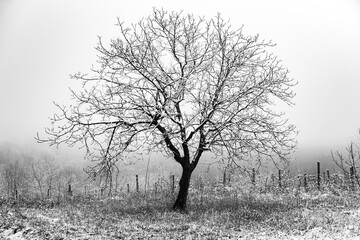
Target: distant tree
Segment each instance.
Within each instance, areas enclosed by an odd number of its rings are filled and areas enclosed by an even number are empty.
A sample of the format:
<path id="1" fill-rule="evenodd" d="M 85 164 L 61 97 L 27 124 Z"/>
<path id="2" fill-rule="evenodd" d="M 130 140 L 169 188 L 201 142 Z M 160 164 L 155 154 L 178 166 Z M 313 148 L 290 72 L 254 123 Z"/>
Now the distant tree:
<path id="1" fill-rule="evenodd" d="M 29 191 L 29 179 L 28 172 L 25 166 L 23 156 L 16 151 L 10 148 L 2 148 L 0 151 L 0 183 L 6 191 L 8 197 L 16 198 L 20 194 L 27 194 Z"/>
<path id="2" fill-rule="evenodd" d="M 53 189 L 54 182 L 57 175 L 59 171 L 58 167 L 55 162 L 54 157 L 46 153 L 42 153 L 32 156 L 25 156 L 28 169 L 29 169 L 29 176 L 35 184 L 36 188 L 40 195 L 41 199 L 45 198 L 44 197 L 44 193 L 49 191 L 49 195 Z"/>
<path id="3" fill-rule="evenodd" d="M 77 73 L 71 77 L 82 82 L 82 91 L 71 91 L 75 103 L 69 107 L 57 105 L 61 113 L 53 115 L 51 127 L 45 130 L 49 137 L 43 138 L 37 136 L 38 142 L 47 142 L 51 145 L 66 143 L 70 145 L 81 144 L 87 149 L 87 156 L 98 163 L 89 169 L 93 176 L 99 176 L 106 180 L 110 179 L 116 162 L 146 149 L 152 151 L 162 151 L 181 165 L 183 171 L 179 184 L 179 192 L 173 209 L 186 210 L 186 203 L 191 175 L 206 150 L 239 166 L 242 161 L 249 160 L 264 161 L 271 160 L 276 164 L 289 161 L 289 155 L 295 147 L 295 127 L 282 118 L 284 113 L 276 112 L 270 108 L 278 100 L 291 106 L 294 95 L 292 88 L 296 83 L 288 77 L 288 70 L 283 67 L 277 57 L 267 52 L 268 48 L 274 46 L 271 42 L 259 41 L 258 36 L 244 36 L 242 29 L 232 30 L 229 22 L 223 20 L 220 15 L 210 20 L 181 13 L 153 9 L 153 14 L 128 27 L 118 20 L 120 37 L 113 39 L 107 48 L 100 37 L 96 48 L 99 53 L 99 67 L 93 70 L 91 75 Z"/>
<path id="4" fill-rule="evenodd" d="M 349 145 L 345 149 L 346 153 L 345 154 L 340 151 L 337 150 L 336 152 L 331 151 L 332 159 L 333 161 L 346 177 L 350 176 L 351 167 L 353 169 L 353 173 L 358 185 L 360 186 L 360 181 L 359 177 L 357 173 L 360 166 L 360 130 L 358 131 L 359 135 L 358 139 L 352 140 Z"/>
<path id="5" fill-rule="evenodd" d="M 46 177 L 43 170 L 44 170 L 43 161 L 42 163 L 41 159 L 35 158 L 30 158 L 30 162 L 31 160 L 30 164 L 29 162 L 31 174 L 32 179 L 35 181 L 36 187 L 40 194 L 41 199 L 43 199 L 43 191 L 46 179 L 45 181 L 45 179 Z"/>

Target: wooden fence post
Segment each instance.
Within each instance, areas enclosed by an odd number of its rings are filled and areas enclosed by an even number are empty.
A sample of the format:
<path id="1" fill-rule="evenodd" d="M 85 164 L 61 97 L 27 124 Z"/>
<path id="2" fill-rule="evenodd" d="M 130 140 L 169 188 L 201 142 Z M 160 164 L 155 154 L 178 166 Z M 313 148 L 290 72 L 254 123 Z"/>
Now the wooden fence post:
<path id="1" fill-rule="evenodd" d="M 127 185 L 127 192 L 130 193 L 130 186 L 128 182 Z"/>
<path id="2" fill-rule="evenodd" d="M 350 168 L 350 173 L 351 187 L 353 191 L 355 190 L 354 175 L 354 168 L 352 165 Z"/>
<path id="3" fill-rule="evenodd" d="M 172 190 L 172 193 L 174 193 L 175 189 L 175 175 L 172 175 L 171 178 L 172 183 L 171 185 L 172 189 L 171 187 Z"/>
<path id="4" fill-rule="evenodd" d="M 252 184 L 256 185 L 255 184 L 256 178 L 255 172 L 255 168 L 252 168 Z"/>
<path id="5" fill-rule="evenodd" d="M 156 201 L 157 197 L 157 191 L 158 185 L 157 187 L 157 182 L 155 182 L 154 187 L 155 188 L 154 191 L 154 198 Z"/>
<path id="6" fill-rule="evenodd" d="M 139 188 L 138 175 L 136 175 L 136 191 L 139 192 Z"/>
<path id="7" fill-rule="evenodd" d="M 72 196 L 72 191 L 71 184 L 69 184 L 68 187 L 68 192 L 69 196 Z"/>
<path id="8" fill-rule="evenodd" d="M 327 170 L 327 178 L 329 182 L 330 180 L 330 173 L 328 168 Z"/>
<path id="9" fill-rule="evenodd" d="M 304 173 L 304 188 L 306 192 L 307 190 L 307 175 L 308 174 Z"/>
<path id="10" fill-rule="evenodd" d="M 279 188 L 283 187 L 282 186 L 282 173 L 280 168 L 278 171 L 278 180 Z"/>
<path id="11" fill-rule="evenodd" d="M 320 181 L 321 181 L 320 170 L 320 163 L 318 160 L 317 165 L 317 180 L 318 190 L 321 190 Z"/>

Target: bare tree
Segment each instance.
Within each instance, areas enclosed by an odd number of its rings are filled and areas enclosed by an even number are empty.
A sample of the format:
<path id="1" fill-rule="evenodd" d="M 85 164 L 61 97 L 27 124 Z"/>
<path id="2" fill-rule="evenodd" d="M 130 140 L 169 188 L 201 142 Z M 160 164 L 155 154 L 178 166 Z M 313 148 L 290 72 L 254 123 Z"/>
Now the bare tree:
<path id="1" fill-rule="evenodd" d="M 42 153 L 34 156 L 25 156 L 29 170 L 31 179 L 33 180 L 42 200 L 44 197 L 44 191 L 48 190 L 49 195 L 51 193 L 56 176 L 59 170 L 55 163 L 54 157 L 46 153 Z"/>
<path id="2" fill-rule="evenodd" d="M 335 152 L 331 151 L 332 159 L 334 162 L 340 169 L 343 172 L 344 176 L 348 177 L 351 175 L 350 171 L 351 167 L 353 170 L 353 174 L 355 177 L 359 186 L 360 186 L 360 180 L 357 174 L 360 163 L 360 138 L 356 139 L 358 140 L 353 140 L 349 145 L 349 146 L 345 148 L 346 153 L 345 155 L 339 151 Z M 360 130 L 358 131 L 359 135 L 360 135 Z"/>
<path id="3" fill-rule="evenodd" d="M 45 176 L 43 173 L 43 168 L 42 163 L 38 160 L 40 159 L 31 159 L 30 167 L 31 169 L 31 175 L 35 182 L 37 187 L 40 194 L 40 198 L 43 199 L 43 189 L 45 182 Z"/>
<path id="4" fill-rule="evenodd" d="M 71 91 L 75 103 L 69 107 L 57 105 L 61 112 L 52 118 L 52 127 L 46 129 L 47 139 L 37 136 L 38 142 L 47 142 L 51 145 L 66 143 L 70 145 L 80 144 L 87 149 L 87 156 L 98 163 L 88 170 L 95 176 L 108 180 L 112 177 L 115 162 L 145 150 L 162 151 L 181 165 L 182 171 L 178 196 L 173 209 L 185 210 L 191 174 L 196 167 L 204 152 L 208 151 L 239 166 L 241 161 L 254 160 L 260 162 L 270 160 L 277 165 L 281 162 L 287 162 L 290 154 L 295 146 L 295 127 L 282 118 L 283 114 L 270 109 L 279 100 L 291 106 L 294 95 L 292 88 L 296 83 L 288 77 L 288 70 L 283 67 L 277 57 L 266 50 L 275 45 L 270 42 L 259 41 L 258 36 L 245 36 L 242 29 L 232 30 L 229 22 L 223 20 L 220 15 L 209 20 L 191 15 L 154 9 L 153 14 L 128 27 L 118 19 L 120 37 L 113 39 L 107 48 L 100 37 L 96 48 L 99 53 L 99 67 L 93 70 L 91 75 L 78 73 L 71 77 L 82 82 L 83 89 L 79 91 Z"/>
<path id="5" fill-rule="evenodd" d="M 7 156 L 9 157 L 6 161 L 1 168 L 2 171 L 0 173 L 3 177 L 4 182 L 8 197 L 10 197 L 17 198 L 20 193 L 28 193 L 29 186 L 28 183 L 28 176 L 27 171 L 24 166 L 23 159 L 21 159 L 17 156 L 16 156 L 11 153 Z"/>

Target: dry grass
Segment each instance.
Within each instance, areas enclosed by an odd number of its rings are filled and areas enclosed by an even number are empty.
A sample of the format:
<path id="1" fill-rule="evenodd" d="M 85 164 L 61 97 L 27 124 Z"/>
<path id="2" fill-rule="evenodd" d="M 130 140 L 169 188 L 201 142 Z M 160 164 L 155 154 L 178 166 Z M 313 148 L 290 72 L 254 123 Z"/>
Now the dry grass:
<path id="1" fill-rule="evenodd" d="M 310 189 L 306 192 L 289 183 L 282 189 L 255 186 L 246 182 L 225 186 L 213 183 L 199 183 L 196 179 L 189 194 L 189 214 L 183 214 L 171 211 L 171 204 L 174 197 L 172 193 L 166 190 L 155 193 L 149 190 L 146 195 L 142 193 L 121 194 L 105 198 L 76 196 L 62 202 L 58 205 L 49 200 L 35 203 L 21 203 L 12 205 L 3 201 L 0 216 L 0 237 L 11 239 L 15 236 L 19 239 L 352 239 L 356 239 L 360 234 L 360 192 L 354 192 L 334 186 L 327 186 L 321 191 Z"/>

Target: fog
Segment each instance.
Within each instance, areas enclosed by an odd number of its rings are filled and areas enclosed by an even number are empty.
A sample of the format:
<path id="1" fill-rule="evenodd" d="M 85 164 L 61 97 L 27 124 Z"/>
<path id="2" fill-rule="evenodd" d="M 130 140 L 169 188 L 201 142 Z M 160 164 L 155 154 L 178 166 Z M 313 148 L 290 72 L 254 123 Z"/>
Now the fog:
<path id="1" fill-rule="evenodd" d="M 63 104 L 71 104 L 69 89 L 78 87 L 68 75 L 80 71 L 86 73 L 96 61 L 96 52 L 94 48 L 100 35 L 106 40 L 117 35 L 118 31 L 115 25 L 117 18 L 129 24 L 151 14 L 153 7 L 175 10 L 180 10 L 202 16 L 211 17 L 220 12 L 224 18 L 228 18 L 234 28 L 243 26 L 246 34 L 260 34 L 260 39 L 271 40 L 278 45 L 272 49 L 290 71 L 290 76 L 300 83 L 296 88 L 295 106 L 291 108 L 278 107 L 286 112 L 290 122 L 296 125 L 299 132 L 298 141 L 297 161 L 314 161 L 320 158 L 329 159 L 331 150 L 342 149 L 355 135 L 360 127 L 360 58 L 360 2 L 356 0 L 340 1 L 333 0 L 309 1 L 289 1 L 285 0 L 269 1 L 264 0 L 222 1 L 143 1 L 97 1 L 81 0 L 77 1 L 19 0 L 1 0 L 0 7 L 0 142 L 41 151 L 56 151 L 60 154 L 74 154 L 75 159 L 81 158 L 78 149 L 69 149 L 63 146 L 58 150 L 50 149 L 43 145 L 38 145 L 34 138 L 37 132 L 43 135 L 45 127 L 50 125 L 49 117 L 56 111 L 53 101 Z"/>

